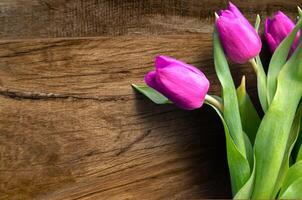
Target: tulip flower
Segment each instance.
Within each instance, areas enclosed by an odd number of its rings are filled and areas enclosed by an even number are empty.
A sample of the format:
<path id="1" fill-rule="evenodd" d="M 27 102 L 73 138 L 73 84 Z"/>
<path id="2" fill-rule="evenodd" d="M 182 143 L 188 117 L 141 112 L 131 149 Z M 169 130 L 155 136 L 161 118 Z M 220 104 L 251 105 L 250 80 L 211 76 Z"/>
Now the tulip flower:
<path id="1" fill-rule="evenodd" d="M 205 75 L 199 70 L 193 66 L 169 57 L 160 55 L 156 57 L 155 62 L 155 70 L 148 73 L 145 77 L 145 81 L 149 87 L 151 87 L 161 93 L 174 103 L 177 106 L 183 109 L 188 110 L 192 110 L 201 107 L 204 101 L 208 91 L 209 87 L 209 82 Z"/>
<path id="2" fill-rule="evenodd" d="M 274 15 L 273 19 L 268 18 L 266 19 L 265 24 L 265 37 L 272 53 L 274 53 L 274 52 L 279 45 L 287 36 L 293 29 L 295 25 L 291 19 L 286 16 L 283 12 L 279 11 Z M 300 33 L 299 31 L 290 50 L 289 56 L 290 55 L 295 51 L 295 50 L 298 45 L 299 41 Z"/>
<path id="3" fill-rule="evenodd" d="M 260 53 L 262 45 L 261 40 L 255 29 L 242 14 L 234 4 L 230 3 L 229 2 L 229 6 L 227 10 L 222 10 L 219 12 L 219 16 L 216 22 L 217 30 L 223 47 L 226 55 L 230 58 L 233 62 L 241 64 L 246 62 L 258 55 Z"/>

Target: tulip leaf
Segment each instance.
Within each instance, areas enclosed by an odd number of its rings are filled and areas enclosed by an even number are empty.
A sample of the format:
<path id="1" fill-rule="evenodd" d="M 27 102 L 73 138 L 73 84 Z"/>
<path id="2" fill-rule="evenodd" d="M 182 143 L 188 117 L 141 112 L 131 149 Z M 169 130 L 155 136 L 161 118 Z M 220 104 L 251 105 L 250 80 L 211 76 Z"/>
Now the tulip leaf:
<path id="1" fill-rule="evenodd" d="M 267 93 L 267 77 L 263 68 L 263 66 L 260 58 L 258 54 L 255 58 L 255 60 L 257 67 L 257 72 L 256 70 L 257 78 L 257 89 L 260 102 L 261 106 L 263 111 L 266 112 L 268 108 Z"/>
<path id="2" fill-rule="evenodd" d="M 297 108 L 302 96 L 302 64 L 301 60 L 302 54 L 302 44 L 300 44 L 294 53 L 281 70 L 278 76 L 278 83 L 276 93 L 268 110 L 265 114 L 260 125 L 256 136 L 254 148 L 256 159 L 256 172 L 254 192 L 252 197 L 256 199 L 267 199 L 274 198 L 274 196 L 280 180 L 282 180 L 282 176 L 284 169 L 284 165 L 288 165 L 288 157 L 291 149 L 294 136 L 291 130 L 296 113 Z M 279 52 L 288 47 L 283 45 Z"/>
<path id="3" fill-rule="evenodd" d="M 297 140 L 292 154 L 293 154 L 293 156 L 296 160 L 297 163 L 300 160 L 302 160 L 302 126 L 300 126 L 300 130 L 299 135 Z M 298 5 L 298 8 L 299 18 L 302 18 L 302 10 Z M 302 36 L 300 36 L 300 42 L 302 42 Z M 302 28 L 301 27 L 300 32 L 302 32 Z M 302 119 L 301 117 L 301 122 L 300 122 L 302 125 Z"/>
<path id="4" fill-rule="evenodd" d="M 211 106 L 216 111 L 220 118 L 223 124 L 225 133 L 226 140 L 227 156 L 228 163 L 231 179 L 232 188 L 233 194 L 236 194 L 242 187 L 247 181 L 250 175 L 250 166 L 249 162 L 245 157 L 239 150 L 233 140 L 230 134 L 230 132 L 227 124 L 222 114 L 216 106 L 208 102 L 204 102 L 207 104 Z M 242 192 L 242 195 L 244 195 L 244 192 Z"/>
<path id="5" fill-rule="evenodd" d="M 230 71 L 223 49 L 219 39 L 217 31 L 215 26 L 213 39 L 214 55 L 214 60 L 216 73 L 220 82 L 222 86 L 222 97 L 224 105 L 224 109 L 223 116 L 229 128 L 230 134 L 240 152 L 246 157 L 246 149 L 245 145 L 244 136 L 241 123 L 239 108 L 236 91 L 232 77 Z"/>
<path id="6" fill-rule="evenodd" d="M 301 28 L 302 24 L 302 18 L 300 18 L 295 27 L 292 31 L 280 44 L 275 51 L 271 59 L 269 66 L 267 78 L 267 90 L 268 103 L 270 104 L 272 101 L 276 91 L 277 85 L 277 78 L 280 71 L 284 65 L 286 63 L 291 46 L 294 41 L 294 40 L 299 29 Z"/>
<path id="7" fill-rule="evenodd" d="M 296 112 L 296 114 L 294 120 L 292 124 L 288 141 L 287 146 L 288 147 L 284 157 L 285 160 L 279 172 L 278 180 L 275 186 L 274 193 L 274 195 L 276 195 L 280 189 L 284 180 L 285 177 L 288 171 L 290 164 L 291 157 L 290 157 L 299 133 L 300 127 L 301 118 L 302 110 L 302 105 L 301 103 Z"/>
<path id="8" fill-rule="evenodd" d="M 248 160 L 250 167 L 250 172 L 252 168 L 253 170 L 254 156 L 253 147 L 251 142 L 249 138 L 245 132 L 243 132 L 245 141 L 246 149 L 247 160 Z"/>
<path id="9" fill-rule="evenodd" d="M 302 125 L 301 127 L 302 122 L 302 118 L 301 116 L 300 123 L 300 128 L 297 140 L 294 147 L 292 154 L 293 159 L 297 162 L 302 159 Z"/>
<path id="10" fill-rule="evenodd" d="M 285 192 L 284 192 L 280 198 L 281 199 L 302 199 L 302 177 L 299 178 L 289 186 Z"/>
<path id="11" fill-rule="evenodd" d="M 263 111 L 266 112 L 268 108 L 267 93 L 267 78 L 259 55 L 258 54 L 255 58 L 250 61 L 253 66 L 257 76 L 257 88 L 259 100 Z M 259 28 L 259 25 L 261 20 L 259 15 L 257 15 L 255 26 L 256 31 L 258 32 Z"/>
<path id="12" fill-rule="evenodd" d="M 152 101 L 157 104 L 167 104 L 172 103 L 167 98 L 160 93 L 153 89 L 154 88 L 149 87 L 146 85 L 140 85 L 132 84 L 132 87 L 136 89 L 139 92 L 147 97 Z"/>
<path id="13" fill-rule="evenodd" d="M 296 158 L 296 162 L 300 161 L 301 159 L 302 161 L 302 144 L 300 144 L 300 147 Z M 300 136 L 302 134 L 301 127 L 300 125 L 300 134 L 299 132 Z"/>
<path id="14" fill-rule="evenodd" d="M 296 162 L 297 161 L 298 161 L 302 160 L 302 144 L 301 146 L 298 153 L 297 158 Z"/>
<path id="15" fill-rule="evenodd" d="M 299 178 L 302 178 L 302 161 L 299 161 L 290 167 L 283 182 L 279 196 L 282 196 L 284 193 L 290 186 L 293 183 Z"/>
<path id="16" fill-rule="evenodd" d="M 259 31 L 259 27 L 261 20 L 260 16 L 261 15 L 257 14 L 255 25 L 255 29 L 257 33 Z"/>
<path id="17" fill-rule="evenodd" d="M 247 160 L 249 152 L 247 152 L 247 148 L 249 148 L 246 143 L 245 133 L 243 132 L 241 123 L 240 114 L 237 96 L 235 87 L 225 55 L 221 44 L 218 35 L 216 27 L 215 26 L 213 38 L 214 58 L 215 67 L 216 73 L 220 82 L 222 86 L 222 97 L 224 105 L 223 117 L 228 128 L 229 134 L 230 135 L 226 135 L 227 141 L 229 140 L 233 142 L 234 145 L 229 145 L 229 149 L 233 149 L 227 151 L 238 151 L 240 152 L 230 156 L 228 152 L 228 163 L 231 177 L 232 191 L 234 195 L 238 192 L 241 187 L 243 186 L 250 176 L 251 171 L 248 160 Z"/>
<path id="18" fill-rule="evenodd" d="M 256 163 L 254 160 L 254 164 L 252 174 L 251 174 L 249 179 L 248 180 L 244 185 L 237 193 L 234 197 L 234 199 L 250 199 L 251 197 L 254 186 L 255 174 L 255 169 Z M 255 158 L 254 159 L 255 161 Z"/>
<path id="19" fill-rule="evenodd" d="M 261 121 L 259 116 L 248 94 L 247 93 L 245 83 L 245 76 L 243 76 L 242 79 L 241 84 L 237 89 L 237 94 L 239 107 L 241 120 L 242 124 L 243 130 L 248 136 L 252 144 L 253 144 L 256 136 L 257 131 Z"/>

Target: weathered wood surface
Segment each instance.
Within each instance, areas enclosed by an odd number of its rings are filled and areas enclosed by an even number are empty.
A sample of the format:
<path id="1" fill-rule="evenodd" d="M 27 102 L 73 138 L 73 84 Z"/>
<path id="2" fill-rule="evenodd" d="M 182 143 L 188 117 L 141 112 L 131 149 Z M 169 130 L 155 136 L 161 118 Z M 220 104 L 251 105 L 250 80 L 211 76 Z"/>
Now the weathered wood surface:
<path id="1" fill-rule="evenodd" d="M 7 0 L 0 0 L 0 199 L 181 199 L 226 198 L 230 197 L 229 181 L 225 156 L 224 134 L 219 120 L 211 109 L 207 107 L 192 112 L 182 111 L 172 106 L 157 106 L 132 90 L 130 83 L 142 83 L 144 74 L 152 69 L 153 59 L 156 54 L 166 54 L 188 62 L 202 69 L 211 81 L 211 93 L 218 94 L 220 89 L 213 67 L 211 40 L 212 12 L 227 4 L 223 1 L 167 1 L 143 0 L 129 1 Z M 252 1 L 235 1 L 252 20 L 255 11 L 265 15 L 281 8 L 293 16 L 298 1 L 280 1 L 265 0 L 256 3 Z M 255 93 L 255 78 L 250 67 L 246 66 L 232 65 L 232 72 L 237 83 L 243 74 L 248 75 L 249 92 Z"/>
<path id="2" fill-rule="evenodd" d="M 193 34 L 186 36 L 182 35 L 149 37 L 133 37 L 127 36 L 114 38 L 58 39 L 20 41 L 0 41 L 0 98 L 1 156 L 0 169 L 1 195 L 4 199 L 14 197 L 22 199 L 46 195 L 53 195 L 58 198 L 71 197 L 109 198 L 120 197 L 153 198 L 227 197 L 229 193 L 228 177 L 225 163 L 224 138 L 219 121 L 208 107 L 201 111 L 189 112 L 181 111 L 171 106 L 156 106 L 132 90 L 130 83 L 141 83 L 145 72 L 152 69 L 153 57 L 159 53 L 165 53 L 204 68 L 212 83 L 212 92 L 216 93 L 220 90 L 216 81 L 211 58 L 211 42 L 206 35 Z M 240 68 L 244 72 L 248 72 L 247 68 Z M 211 123 L 213 119 L 217 124 Z"/>
<path id="3" fill-rule="evenodd" d="M 52 37 L 69 37 L 111 35 L 112 36 L 130 34 L 163 34 L 186 33 L 190 32 L 199 33 L 211 33 L 214 13 L 227 5 L 227 1 L 221 0 L 115 0 L 0 0 L 0 36 L 7 38 L 29 38 Z M 298 0 L 263 0 L 259 1 L 251 0 L 234 0 L 233 2 L 237 4 L 250 20 L 254 20 L 257 13 L 264 17 L 273 14 L 276 10 L 281 9 L 287 12 L 290 16 L 295 16 L 297 4 L 302 2 Z"/>

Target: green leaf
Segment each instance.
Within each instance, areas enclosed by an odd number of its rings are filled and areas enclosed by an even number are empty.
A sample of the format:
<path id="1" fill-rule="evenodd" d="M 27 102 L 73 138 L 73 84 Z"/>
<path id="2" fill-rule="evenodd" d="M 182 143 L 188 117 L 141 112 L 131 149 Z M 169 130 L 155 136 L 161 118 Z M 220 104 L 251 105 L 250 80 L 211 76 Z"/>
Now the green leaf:
<path id="1" fill-rule="evenodd" d="M 140 85 L 132 84 L 132 87 L 136 89 L 137 91 L 141 93 L 147 97 L 152 101 L 157 104 L 167 104 L 172 103 L 167 98 L 160 93 L 155 90 L 154 89 L 149 87 L 146 85 Z"/>
<path id="2" fill-rule="evenodd" d="M 284 193 L 297 179 L 302 178 L 302 161 L 299 161 L 290 167 L 284 180 L 282 186 L 279 196 L 282 196 Z"/>
<path id="3" fill-rule="evenodd" d="M 302 10 L 298 5 L 298 9 L 299 17 L 302 17 Z"/>
<path id="4" fill-rule="evenodd" d="M 253 168 L 254 158 L 254 156 L 253 147 L 249 138 L 244 131 L 245 146 L 246 144 L 247 159 L 249 163 L 250 167 L 251 170 Z"/>
<path id="5" fill-rule="evenodd" d="M 263 111 L 266 112 L 269 106 L 268 107 L 267 92 L 267 78 L 260 58 L 258 54 L 255 58 L 255 63 L 257 66 L 256 74 L 257 76 L 257 88 L 259 100 Z"/>
<path id="6" fill-rule="evenodd" d="M 237 89 L 237 94 L 239 106 L 240 114 L 243 130 L 248 136 L 252 144 L 253 144 L 256 136 L 257 131 L 261 121 L 259 116 L 248 94 L 247 93 L 245 83 L 245 76 L 243 76 L 242 79 L 241 84 Z"/>
<path id="7" fill-rule="evenodd" d="M 251 175 L 250 176 L 250 177 L 243 187 L 241 188 L 235 196 L 234 199 L 250 199 L 253 191 L 254 186 L 255 174 L 256 162 L 254 162 L 253 170 Z M 255 158 L 254 159 L 255 161 Z"/>
<path id="8" fill-rule="evenodd" d="M 294 147 L 292 154 L 293 159 L 297 162 L 302 159 L 302 125 L 301 127 L 302 122 L 302 118 L 301 116 L 300 123 L 300 128 L 297 140 Z"/>
<path id="9" fill-rule="evenodd" d="M 269 66 L 267 78 L 267 87 L 268 91 L 267 92 L 269 105 L 272 101 L 274 97 L 276 91 L 277 85 L 277 78 L 280 71 L 286 62 L 288 57 L 289 51 L 294 40 L 298 30 L 301 28 L 302 24 L 302 18 L 300 18 L 294 29 L 292 31 L 281 43 L 275 51 L 271 59 Z"/>
<path id="10" fill-rule="evenodd" d="M 299 131 L 300 127 L 301 118 L 302 110 L 302 105 L 301 103 L 296 112 L 296 114 L 294 120 L 292 124 L 290 132 L 289 137 L 287 144 L 286 152 L 285 152 L 283 164 L 279 172 L 277 183 L 276 183 L 274 191 L 274 197 L 278 193 L 281 187 L 285 177 L 289 169 L 290 164 L 291 156 L 290 156 L 293 149 L 298 136 Z"/>
<path id="11" fill-rule="evenodd" d="M 293 155 L 295 159 L 296 157 L 296 162 L 299 162 L 297 161 L 302 160 L 302 126 L 300 126 L 300 130 L 298 138 L 295 146 L 293 152 L 294 150 Z M 298 5 L 298 10 L 299 18 L 302 18 L 302 10 Z M 302 37 L 300 37 L 300 42 L 302 42 Z M 302 32 L 302 28 L 301 26 L 300 32 Z M 302 117 L 301 120 L 300 124 L 302 124 Z"/>
<path id="12" fill-rule="evenodd" d="M 259 100 L 263 111 L 266 112 L 268 108 L 267 93 L 267 78 L 259 55 L 258 54 L 255 58 L 250 61 L 253 66 L 254 69 L 257 76 L 257 88 Z M 256 31 L 258 32 L 260 23 L 260 17 L 261 16 L 257 15 L 255 26 Z"/>
<path id="13" fill-rule="evenodd" d="M 222 86 L 222 97 L 224 105 L 224 109 L 223 116 L 229 128 L 230 134 L 235 143 L 237 147 L 244 157 L 246 157 L 246 149 L 245 145 L 244 136 L 241 123 L 239 108 L 236 91 L 232 77 L 229 68 L 224 52 L 217 33 L 216 27 L 215 27 L 213 39 L 214 55 L 214 60 L 216 73 L 220 82 Z"/>
<path id="14" fill-rule="evenodd" d="M 302 144 L 300 144 L 300 147 L 297 155 L 296 162 L 302 160 Z M 300 129 L 300 134 L 301 136 L 301 132 L 302 132 Z M 300 126 L 300 128 L 301 128 L 301 127 Z"/>
<path id="15" fill-rule="evenodd" d="M 250 168 L 247 154 L 248 154 L 247 150 L 248 146 L 245 142 L 245 134 L 242 129 L 238 101 L 236 91 L 226 58 L 215 27 L 213 38 L 214 56 L 214 60 L 216 73 L 220 82 L 222 86 L 222 97 L 224 105 L 223 117 L 228 128 L 229 134 L 226 134 L 228 153 L 228 163 L 231 177 L 232 191 L 234 195 L 238 192 L 240 188 L 244 185 L 249 178 L 251 172 Z M 229 151 L 232 152 L 234 153 L 229 153 Z"/>
<path id="16" fill-rule="evenodd" d="M 255 25 L 255 29 L 257 33 L 259 31 L 259 27 L 261 20 L 260 16 L 261 15 L 257 14 Z"/>
<path id="17" fill-rule="evenodd" d="M 302 177 L 299 178 L 294 182 L 290 185 L 280 198 L 281 199 L 302 199 Z"/>
<path id="18" fill-rule="evenodd" d="M 287 157 L 290 152 L 292 137 L 291 127 L 295 117 L 296 111 L 302 95 L 302 64 L 301 60 L 302 54 L 302 45 L 300 44 L 295 52 L 290 59 L 289 59 L 281 70 L 278 77 L 278 83 L 276 93 L 273 100 L 260 125 L 257 133 L 254 148 L 256 159 L 256 171 L 255 186 L 253 194 L 253 198 L 258 199 L 267 199 L 274 198 L 275 193 L 281 177 L 282 171 L 287 163 Z M 279 52 L 284 50 L 282 49 L 279 48 Z M 284 44 L 282 48 L 287 48 Z"/>
<path id="19" fill-rule="evenodd" d="M 250 166 L 249 162 L 245 157 L 239 150 L 233 140 L 230 134 L 228 126 L 221 113 L 218 108 L 208 102 L 204 102 L 207 104 L 211 106 L 216 111 L 220 118 L 222 122 L 224 127 L 226 140 L 227 156 L 228 164 L 230 173 L 232 188 L 233 194 L 236 194 L 239 190 L 247 181 L 250 175 Z M 242 195 L 244 195 L 244 192 L 242 192 Z"/>

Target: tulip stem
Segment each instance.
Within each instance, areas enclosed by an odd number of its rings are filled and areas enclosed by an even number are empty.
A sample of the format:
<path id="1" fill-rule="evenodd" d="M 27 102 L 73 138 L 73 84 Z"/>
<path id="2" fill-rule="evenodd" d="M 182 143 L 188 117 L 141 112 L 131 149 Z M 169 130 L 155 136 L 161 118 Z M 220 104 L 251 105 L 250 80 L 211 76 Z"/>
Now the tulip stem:
<path id="1" fill-rule="evenodd" d="M 224 110 L 222 103 L 212 96 L 210 95 L 206 95 L 205 97 L 205 101 L 208 102 L 214 106 L 220 111 L 223 112 L 223 108 Z"/>
<path id="2" fill-rule="evenodd" d="M 251 64 L 257 76 L 258 70 L 258 65 L 255 60 L 254 58 L 248 61 L 251 63 Z"/>

